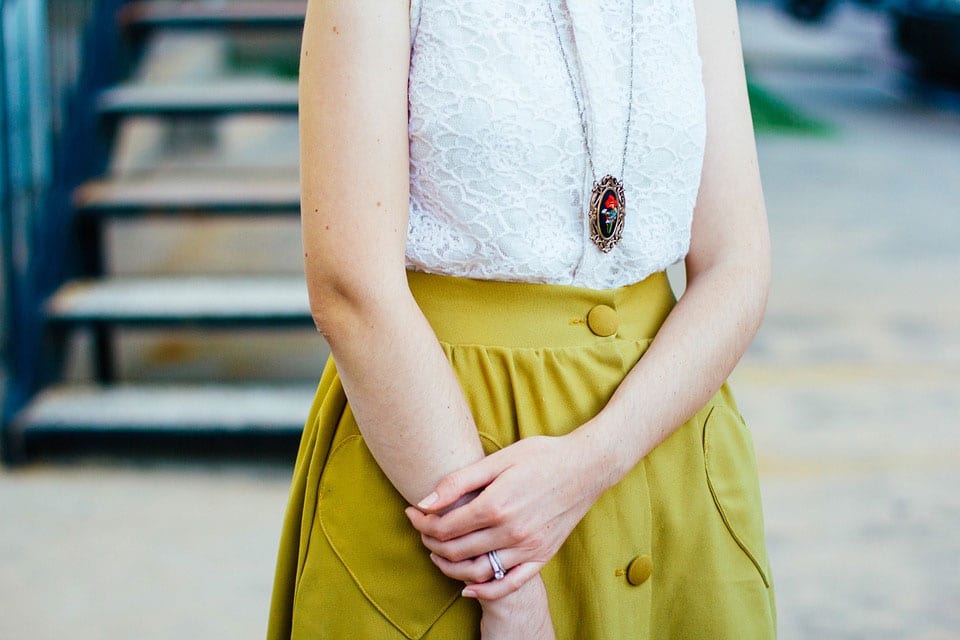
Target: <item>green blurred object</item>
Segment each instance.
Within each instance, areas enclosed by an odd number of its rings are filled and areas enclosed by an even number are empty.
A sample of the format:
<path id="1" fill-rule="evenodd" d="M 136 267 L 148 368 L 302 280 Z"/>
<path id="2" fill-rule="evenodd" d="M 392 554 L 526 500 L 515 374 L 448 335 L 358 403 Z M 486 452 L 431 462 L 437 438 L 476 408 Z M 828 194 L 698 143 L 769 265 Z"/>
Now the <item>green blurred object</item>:
<path id="1" fill-rule="evenodd" d="M 804 114 L 775 95 L 748 80 L 748 92 L 752 113 L 754 127 L 757 134 L 780 133 L 820 136 L 829 136 L 836 133 L 836 128 L 831 124 L 817 120 Z"/>
<path id="2" fill-rule="evenodd" d="M 232 39 L 228 44 L 226 60 L 227 69 L 239 74 L 247 74 L 254 73 L 284 79 L 297 79 L 299 72 L 299 35 L 291 36 L 287 33 L 269 32 L 259 37 L 253 37 L 249 33 L 243 38 Z"/>

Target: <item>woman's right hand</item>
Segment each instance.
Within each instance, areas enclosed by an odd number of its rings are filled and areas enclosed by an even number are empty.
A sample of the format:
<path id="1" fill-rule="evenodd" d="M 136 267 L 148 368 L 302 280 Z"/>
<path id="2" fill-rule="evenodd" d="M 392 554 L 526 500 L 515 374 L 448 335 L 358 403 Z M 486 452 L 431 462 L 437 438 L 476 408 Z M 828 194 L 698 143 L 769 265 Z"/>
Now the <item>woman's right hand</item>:
<path id="1" fill-rule="evenodd" d="M 576 430 L 564 436 L 534 436 L 520 440 L 446 476 L 437 486 L 430 498 L 406 510 L 407 517 L 418 531 L 434 562 L 447 576 L 470 583 L 464 594 L 482 599 L 496 599 L 507 595 L 538 574 L 543 566 L 552 558 L 601 493 L 618 479 L 608 464 L 602 469 L 603 451 Z M 505 579 L 494 581 L 486 553 L 495 549 L 508 572 Z M 469 503 L 448 511 L 448 507 L 468 492 L 480 491 Z"/>

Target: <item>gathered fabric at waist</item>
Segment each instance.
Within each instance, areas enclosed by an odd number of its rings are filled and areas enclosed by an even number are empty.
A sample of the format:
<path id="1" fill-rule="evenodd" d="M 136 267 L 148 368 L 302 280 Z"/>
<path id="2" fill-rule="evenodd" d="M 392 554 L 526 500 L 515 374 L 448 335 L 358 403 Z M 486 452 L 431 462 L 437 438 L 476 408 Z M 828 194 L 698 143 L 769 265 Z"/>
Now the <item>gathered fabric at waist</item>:
<path id="1" fill-rule="evenodd" d="M 596 345 L 598 340 L 648 340 L 654 337 L 676 301 L 665 272 L 658 272 L 640 282 L 619 288 L 600 290 L 564 285 L 478 280 L 408 271 L 408 281 L 411 292 L 442 342 L 454 345 L 472 344 L 516 348 L 561 348 Z"/>

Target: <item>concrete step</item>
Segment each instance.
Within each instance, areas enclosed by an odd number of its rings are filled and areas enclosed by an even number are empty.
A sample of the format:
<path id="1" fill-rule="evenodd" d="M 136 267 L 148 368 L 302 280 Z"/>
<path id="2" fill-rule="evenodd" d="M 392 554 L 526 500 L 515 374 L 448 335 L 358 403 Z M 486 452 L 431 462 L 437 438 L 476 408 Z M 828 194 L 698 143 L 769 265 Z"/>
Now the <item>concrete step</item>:
<path id="1" fill-rule="evenodd" d="M 300 434 L 315 392 L 315 386 L 306 384 L 266 385 L 251 384 L 235 385 L 210 384 L 206 385 L 122 385 L 113 386 L 66 385 L 47 388 L 36 396 L 13 420 L 9 441 L 12 457 L 21 457 L 30 438 L 61 435 L 114 435 L 118 436 L 157 435 L 204 437 L 215 436 L 274 436 L 295 438 Z"/>
<path id="2" fill-rule="evenodd" d="M 49 319 L 57 323 L 80 324 L 109 324 L 131 326 L 173 326 L 196 325 L 247 326 L 309 326 L 312 322 L 304 281 L 301 276 L 271 277 L 267 276 L 217 277 L 188 276 L 184 277 L 109 278 L 68 282 L 47 301 L 46 310 Z"/>
<path id="3" fill-rule="evenodd" d="M 127 4 L 120 12 L 118 18 L 120 25 L 126 30 L 135 32 L 158 28 L 267 28 L 288 27 L 297 28 L 303 25 L 307 2 L 303 0 L 233 0 L 229 3 L 218 0 L 141 0 Z"/>
<path id="4" fill-rule="evenodd" d="M 134 83 L 118 85 L 103 92 L 97 100 L 97 109 L 101 114 L 110 116 L 151 115 L 168 116 L 212 116 L 239 113 L 292 113 L 298 110 L 298 92 L 297 81 L 265 77 L 261 78 L 229 78 L 214 80 L 201 84 L 156 84 Z"/>
<path id="5" fill-rule="evenodd" d="M 294 214 L 300 212 L 299 180 L 295 173 L 290 175 L 272 175 L 263 171 L 255 173 L 236 171 L 230 174 L 209 176 L 204 174 L 182 175 L 137 175 L 129 177 L 97 179 L 81 185 L 74 193 L 74 204 L 78 211 L 88 214 L 122 216 L 162 213 L 173 214 L 219 213 L 226 214 Z"/>

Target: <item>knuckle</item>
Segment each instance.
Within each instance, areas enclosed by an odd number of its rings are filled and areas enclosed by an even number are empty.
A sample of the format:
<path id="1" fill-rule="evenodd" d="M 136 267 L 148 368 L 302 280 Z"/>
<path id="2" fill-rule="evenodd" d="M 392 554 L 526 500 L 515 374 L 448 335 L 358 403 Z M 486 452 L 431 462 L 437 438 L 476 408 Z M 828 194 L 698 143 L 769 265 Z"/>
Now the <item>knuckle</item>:
<path id="1" fill-rule="evenodd" d="M 500 526 L 506 523 L 508 515 L 506 505 L 498 502 L 493 502 L 487 508 L 489 517 L 493 524 Z"/>
<path id="2" fill-rule="evenodd" d="M 427 549 L 431 551 L 436 552 L 436 548 L 432 541 L 429 537 L 421 535 L 421 542 Z"/>
<path id="3" fill-rule="evenodd" d="M 509 539 L 512 545 L 516 545 L 528 539 L 528 532 L 526 526 L 520 523 L 515 523 L 508 528 L 507 533 Z"/>
<path id="4" fill-rule="evenodd" d="M 540 532 L 532 532 L 526 537 L 527 547 L 534 549 L 539 549 L 544 543 L 544 535 Z"/>
<path id="5" fill-rule="evenodd" d="M 442 495 L 444 494 L 455 493 L 458 489 L 460 485 L 460 475 L 458 472 L 454 472 L 442 478 L 437 487 L 437 492 Z"/>
<path id="6" fill-rule="evenodd" d="M 423 534 L 432 534 L 434 527 L 432 520 L 428 517 L 420 517 L 414 524 L 415 528 Z"/>
<path id="7" fill-rule="evenodd" d="M 437 522 L 431 529 L 430 533 L 433 537 L 442 542 L 447 542 L 450 538 L 449 532 L 447 527 L 441 523 Z"/>

